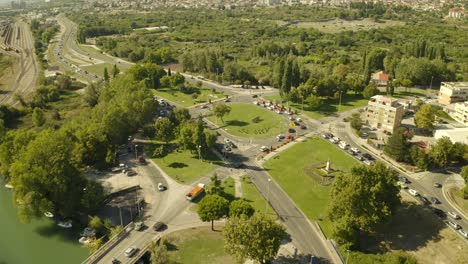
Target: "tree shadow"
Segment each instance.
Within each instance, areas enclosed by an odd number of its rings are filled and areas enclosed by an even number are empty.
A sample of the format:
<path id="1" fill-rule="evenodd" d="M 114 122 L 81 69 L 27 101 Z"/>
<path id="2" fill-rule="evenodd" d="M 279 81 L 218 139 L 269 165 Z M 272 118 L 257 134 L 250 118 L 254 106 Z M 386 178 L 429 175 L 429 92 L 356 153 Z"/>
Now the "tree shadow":
<path id="1" fill-rule="evenodd" d="M 234 120 L 228 120 L 230 121 L 226 121 L 226 125 L 229 126 L 236 126 L 241 127 L 249 125 L 249 123 L 244 121 Z"/>
<path id="2" fill-rule="evenodd" d="M 441 239 L 440 232 L 446 226 L 428 207 L 413 203 L 404 203 L 401 207 L 397 209 L 395 215 L 388 224 L 380 226 L 377 230 L 375 234 L 362 238 L 361 243 L 361 248 L 364 252 L 383 253 L 393 250 L 413 251 L 425 246 L 431 241 L 437 242 Z"/>
<path id="3" fill-rule="evenodd" d="M 170 164 L 169 163 L 168 167 L 175 168 L 181 168 L 188 167 L 188 165 L 184 163 L 180 162 L 174 162 Z"/>

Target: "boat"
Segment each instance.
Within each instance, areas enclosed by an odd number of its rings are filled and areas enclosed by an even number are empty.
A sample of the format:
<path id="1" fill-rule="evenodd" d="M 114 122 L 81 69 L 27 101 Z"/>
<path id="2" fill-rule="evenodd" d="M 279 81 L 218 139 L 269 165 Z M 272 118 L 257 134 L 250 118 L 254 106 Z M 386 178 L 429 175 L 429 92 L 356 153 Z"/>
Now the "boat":
<path id="1" fill-rule="evenodd" d="M 85 237 L 92 237 L 96 236 L 96 231 L 94 229 L 87 227 L 86 227 L 80 235 L 80 236 Z"/>
<path id="2" fill-rule="evenodd" d="M 87 237 L 82 237 L 79 239 L 79 243 L 83 244 L 87 244 L 91 242 L 91 239 Z"/>
<path id="3" fill-rule="evenodd" d="M 54 217 L 53 213 L 52 213 L 48 211 L 44 213 L 44 217 L 45 216 L 49 218 L 53 218 Z"/>
<path id="4" fill-rule="evenodd" d="M 9 184 L 5 184 L 5 188 L 9 189 L 13 189 L 13 185 Z"/>
<path id="5" fill-rule="evenodd" d="M 68 221 L 59 221 L 57 225 L 63 228 L 71 228 L 72 226 L 72 221 L 70 220 Z"/>

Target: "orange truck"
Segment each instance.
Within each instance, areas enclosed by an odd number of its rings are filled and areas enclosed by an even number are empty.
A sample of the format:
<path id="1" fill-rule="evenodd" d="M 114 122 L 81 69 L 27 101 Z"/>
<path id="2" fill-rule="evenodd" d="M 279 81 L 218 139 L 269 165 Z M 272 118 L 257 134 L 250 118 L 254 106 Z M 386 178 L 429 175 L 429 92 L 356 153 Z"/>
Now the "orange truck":
<path id="1" fill-rule="evenodd" d="M 195 187 L 190 191 L 190 192 L 186 194 L 186 198 L 187 200 L 191 201 L 195 199 L 205 191 L 204 188 L 205 185 L 200 183 Z"/>

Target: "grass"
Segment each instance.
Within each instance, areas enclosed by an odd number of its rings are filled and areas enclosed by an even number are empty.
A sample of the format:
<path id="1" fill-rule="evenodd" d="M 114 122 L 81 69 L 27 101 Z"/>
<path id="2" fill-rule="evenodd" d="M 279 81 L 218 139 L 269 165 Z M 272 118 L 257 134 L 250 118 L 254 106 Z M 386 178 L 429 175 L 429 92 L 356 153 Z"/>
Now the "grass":
<path id="1" fill-rule="evenodd" d="M 320 225 L 327 236 L 331 235 L 331 223 L 325 219 L 326 214 L 326 210 L 330 201 L 330 195 L 331 187 L 318 184 L 313 178 L 305 174 L 304 168 L 309 165 L 320 163 L 325 163 L 329 158 L 332 169 L 343 171 L 348 171 L 354 165 L 359 163 L 340 149 L 324 140 L 319 138 L 312 138 L 295 145 L 285 150 L 271 159 L 264 163 L 264 167 L 282 188 L 297 204 L 310 220 L 319 220 Z"/>
<path id="2" fill-rule="evenodd" d="M 287 120 L 280 115 L 260 107 L 251 104 L 231 103 L 231 111 L 228 115 L 224 117 L 224 124 L 214 116 L 210 116 L 209 120 L 215 123 L 219 126 L 223 128 L 229 133 L 236 136 L 255 138 L 268 138 L 285 132 L 287 128 Z M 251 120 L 257 117 L 261 120 L 257 123 L 255 123 Z"/>
<path id="3" fill-rule="evenodd" d="M 197 264 L 212 263 L 235 264 L 235 259 L 229 255 L 224 250 L 224 240 L 221 232 L 214 232 L 208 228 L 199 228 L 181 231 L 169 235 L 168 238 L 173 247 L 170 248 L 169 253 L 170 260 L 175 263 L 186 263 Z"/>
<path id="4" fill-rule="evenodd" d="M 415 88 L 410 88 L 398 87 L 400 88 L 395 88 L 395 92 L 393 96 L 395 98 L 414 97 L 424 97 L 428 94 L 428 90 L 427 89 Z M 430 91 L 433 93 L 434 89 L 433 91 Z"/>
<path id="5" fill-rule="evenodd" d="M 269 215 L 277 215 L 274 211 L 264 198 L 260 194 L 255 186 L 248 177 L 242 177 L 241 184 L 242 191 L 243 195 L 242 198 L 249 202 L 256 211 L 256 212 L 265 213 Z"/>
<path id="6" fill-rule="evenodd" d="M 96 64 L 88 66 L 82 66 L 81 68 L 84 70 L 101 77 L 104 75 L 104 68 L 107 68 L 109 75 L 111 75 L 112 67 L 113 69 L 113 64 L 109 63 L 99 63 L 101 64 Z"/>
<path id="7" fill-rule="evenodd" d="M 303 113 L 309 117 L 314 119 L 318 119 L 327 116 L 346 111 L 367 105 L 368 100 L 363 98 L 362 95 L 346 94 L 347 95 L 342 97 L 341 105 L 340 107 L 339 100 L 326 98 L 322 100 L 322 105 L 317 109 L 309 109 L 306 102 L 304 105 L 304 110 L 302 110 L 302 103 L 297 103 L 289 102 L 289 106 L 298 111 Z M 280 95 L 270 96 L 265 98 L 274 102 L 280 103 L 283 101 Z"/>
<path id="8" fill-rule="evenodd" d="M 461 190 L 458 188 L 454 187 L 449 189 L 449 194 L 452 198 L 452 200 L 464 211 L 462 212 L 468 213 L 468 200 L 463 199 L 462 196 L 462 190 Z"/>
<path id="9" fill-rule="evenodd" d="M 216 155 L 211 152 L 201 161 L 196 153 L 192 153 L 187 150 L 181 150 L 179 151 L 175 150 L 162 158 L 153 158 L 154 161 L 171 177 L 179 182 L 189 184 L 206 175 L 210 172 L 214 170 L 222 164 L 222 162 Z M 147 146 L 148 153 L 152 153 L 151 149 L 153 149 L 157 146 L 154 143 L 153 146 Z"/>
<path id="10" fill-rule="evenodd" d="M 192 106 L 196 104 L 205 103 L 209 101 L 209 99 L 214 100 L 224 98 L 224 94 L 207 88 L 203 87 L 199 89 L 200 94 L 198 94 L 197 98 L 193 98 L 191 94 L 186 94 L 179 91 L 175 89 L 166 88 L 162 88 L 154 91 L 155 95 L 156 95 L 170 101 L 180 105 L 186 107 Z"/>

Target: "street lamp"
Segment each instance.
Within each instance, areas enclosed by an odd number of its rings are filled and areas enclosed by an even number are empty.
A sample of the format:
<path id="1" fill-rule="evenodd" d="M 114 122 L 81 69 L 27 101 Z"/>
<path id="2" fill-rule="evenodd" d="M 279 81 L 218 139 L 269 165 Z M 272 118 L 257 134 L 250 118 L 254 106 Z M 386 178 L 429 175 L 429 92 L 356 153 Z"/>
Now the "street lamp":
<path id="1" fill-rule="evenodd" d="M 199 156 L 199 160 L 201 161 L 201 145 L 198 145 L 197 147 Z"/>
<path id="2" fill-rule="evenodd" d="M 271 180 L 272 179 L 268 178 L 267 189 L 267 202 L 265 206 L 265 212 L 266 214 L 267 207 L 270 202 L 270 184 Z"/>

